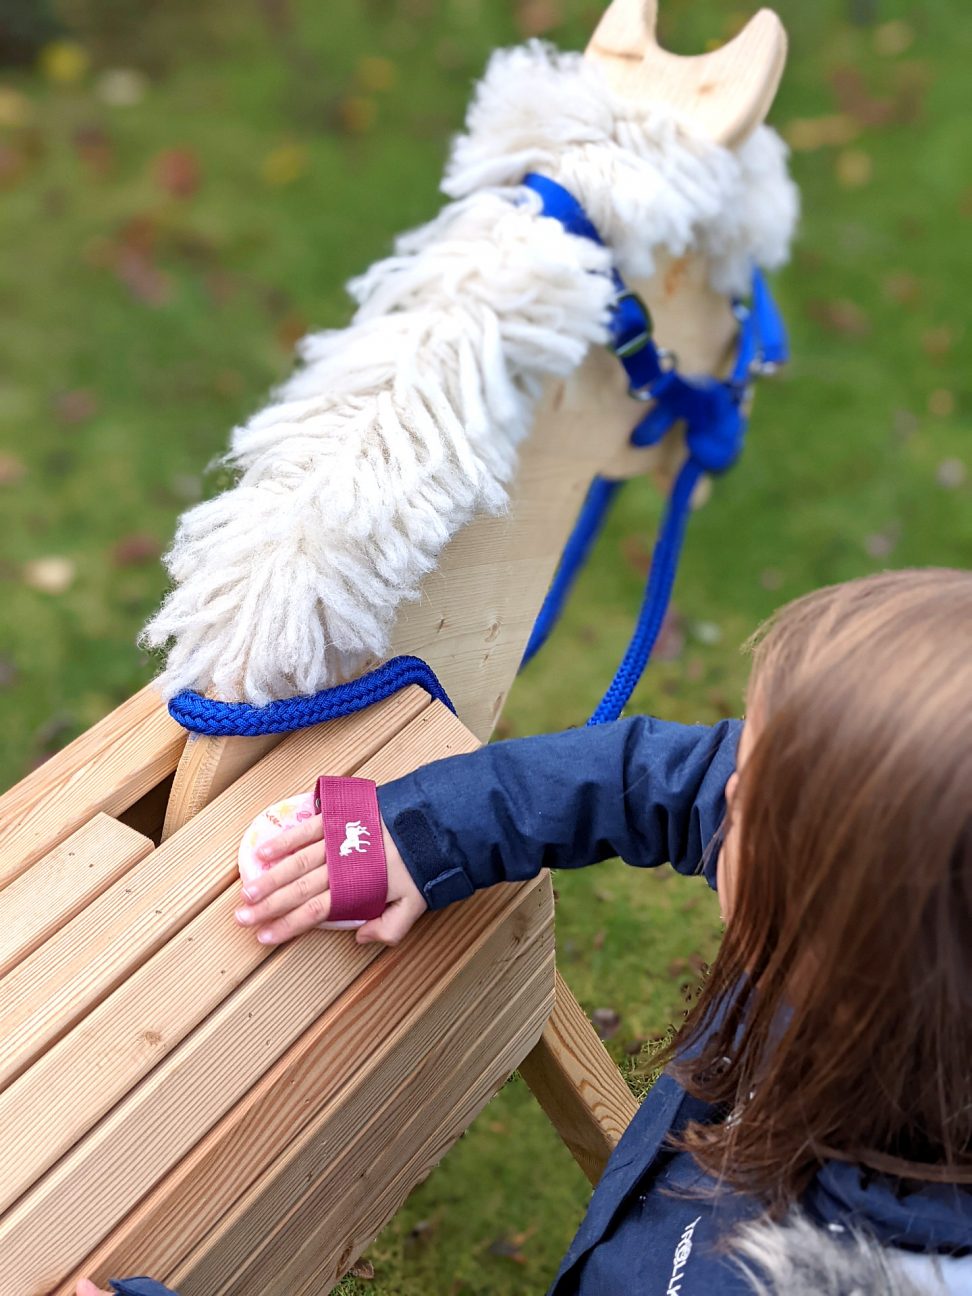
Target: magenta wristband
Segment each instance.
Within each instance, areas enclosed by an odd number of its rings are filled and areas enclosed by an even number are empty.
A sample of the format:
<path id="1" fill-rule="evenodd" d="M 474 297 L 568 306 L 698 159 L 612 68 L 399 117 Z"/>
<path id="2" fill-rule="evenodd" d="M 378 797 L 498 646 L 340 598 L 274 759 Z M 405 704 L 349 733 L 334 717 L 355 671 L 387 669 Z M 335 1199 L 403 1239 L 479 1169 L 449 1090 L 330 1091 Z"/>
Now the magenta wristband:
<path id="1" fill-rule="evenodd" d="M 327 921 L 365 921 L 381 916 L 386 906 L 388 882 L 381 821 L 375 783 L 364 778 L 321 776 L 317 782 L 315 798 L 322 817 L 331 902 Z"/>

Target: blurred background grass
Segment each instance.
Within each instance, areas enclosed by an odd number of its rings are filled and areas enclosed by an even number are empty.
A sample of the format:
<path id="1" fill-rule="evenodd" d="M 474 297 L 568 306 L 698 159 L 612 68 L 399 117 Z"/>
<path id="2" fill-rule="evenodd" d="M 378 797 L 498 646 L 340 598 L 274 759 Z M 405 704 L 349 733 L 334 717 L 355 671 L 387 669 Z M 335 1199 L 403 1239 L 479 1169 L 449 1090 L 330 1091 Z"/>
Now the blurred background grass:
<path id="1" fill-rule="evenodd" d="M 204 468 L 225 447 L 228 432 L 289 369 L 301 333 L 348 319 L 342 282 L 387 250 L 393 234 L 434 214 L 443 153 L 490 48 L 536 34 L 581 47 L 601 11 L 592 0 L 118 0 L 0 0 L 0 593 L 0 787 L 10 784 L 144 683 L 153 670 L 132 641 L 166 585 L 159 560 L 180 511 L 216 487 Z M 812 587 L 889 566 L 968 563 L 972 545 L 969 468 L 968 286 L 971 282 L 972 122 L 966 107 L 972 16 L 964 0 L 779 0 L 792 45 L 789 66 L 771 119 L 789 139 L 805 212 L 793 261 L 777 285 L 793 333 L 794 363 L 760 391 L 748 449 L 694 520 L 662 649 L 632 707 L 691 722 L 739 712 L 746 667 L 737 644 L 775 605 Z M 587 1185 L 518 1081 L 511 1082 L 377 1242 L 347 1289 L 385 1295 L 537 1292 L 548 1282 L 587 1201 Z M 628 1065 L 677 1019 L 718 939 L 718 915 L 705 888 L 663 874 L 640 876 L 616 863 L 559 881 L 559 962 L 617 1058 Z M 636 608 L 660 504 L 647 482 L 630 485 L 558 634 L 516 686 L 502 724 L 504 735 L 555 729 L 583 720 L 612 672 Z M 692 53 L 731 35 L 748 16 L 735 0 L 664 0 L 660 32 L 669 48 Z"/>

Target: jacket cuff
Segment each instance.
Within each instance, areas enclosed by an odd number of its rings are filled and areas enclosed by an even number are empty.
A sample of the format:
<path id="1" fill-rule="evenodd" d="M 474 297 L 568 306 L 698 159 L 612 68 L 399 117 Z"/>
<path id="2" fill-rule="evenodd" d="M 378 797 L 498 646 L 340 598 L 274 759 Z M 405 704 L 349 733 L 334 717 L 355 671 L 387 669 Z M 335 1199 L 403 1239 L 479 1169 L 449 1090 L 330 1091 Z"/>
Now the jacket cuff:
<path id="1" fill-rule="evenodd" d="M 427 811 L 417 777 L 413 774 L 379 787 L 377 794 L 382 819 L 416 885 L 431 910 L 441 909 L 456 901 L 469 898 L 475 889 L 464 867 L 464 858 L 454 843 L 444 840 L 436 828 L 433 816 Z"/>

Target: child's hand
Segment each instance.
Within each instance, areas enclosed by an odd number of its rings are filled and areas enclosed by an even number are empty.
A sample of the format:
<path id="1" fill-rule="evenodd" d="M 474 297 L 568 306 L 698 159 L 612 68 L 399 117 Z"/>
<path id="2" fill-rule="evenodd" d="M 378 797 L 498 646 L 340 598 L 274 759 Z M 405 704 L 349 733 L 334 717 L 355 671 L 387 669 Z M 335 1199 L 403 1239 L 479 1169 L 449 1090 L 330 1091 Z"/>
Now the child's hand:
<path id="1" fill-rule="evenodd" d="M 241 925 L 257 928 L 257 939 L 264 944 L 280 944 L 315 927 L 329 918 L 330 898 L 321 817 L 317 815 L 271 839 L 258 848 L 257 856 L 269 865 L 265 873 L 243 886 L 244 906 L 235 912 Z M 362 944 L 374 941 L 392 945 L 400 941 L 428 906 L 413 881 L 387 829 L 381 825 L 388 872 L 388 893 L 385 912 L 357 930 L 356 939 Z"/>
<path id="2" fill-rule="evenodd" d="M 111 1296 L 111 1293 L 97 1287 L 89 1279 L 80 1279 L 76 1286 L 76 1296 Z"/>

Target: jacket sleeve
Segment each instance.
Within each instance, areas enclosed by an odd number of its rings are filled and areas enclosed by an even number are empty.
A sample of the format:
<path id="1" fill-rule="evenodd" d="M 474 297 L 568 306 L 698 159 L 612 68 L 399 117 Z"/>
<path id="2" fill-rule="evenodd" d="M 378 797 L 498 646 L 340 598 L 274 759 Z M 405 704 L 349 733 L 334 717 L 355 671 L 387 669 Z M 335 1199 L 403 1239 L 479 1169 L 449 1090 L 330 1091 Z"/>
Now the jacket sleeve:
<path id="1" fill-rule="evenodd" d="M 135 1277 L 131 1278 L 110 1280 L 110 1287 L 116 1296 L 179 1296 L 176 1292 L 156 1280 L 146 1277 Z"/>
<path id="2" fill-rule="evenodd" d="M 702 855 L 719 830 L 724 811 L 724 789 L 734 767 L 741 722 L 728 720 L 711 727 L 684 725 L 637 716 L 600 726 L 496 743 L 472 753 L 437 761 L 378 789 L 382 818 L 415 882 L 434 910 L 498 882 L 531 879 L 544 868 L 576 868 L 617 856 L 637 867 L 653 867 L 669 861 L 681 873 L 704 873 L 714 887 L 717 849 Z"/>

